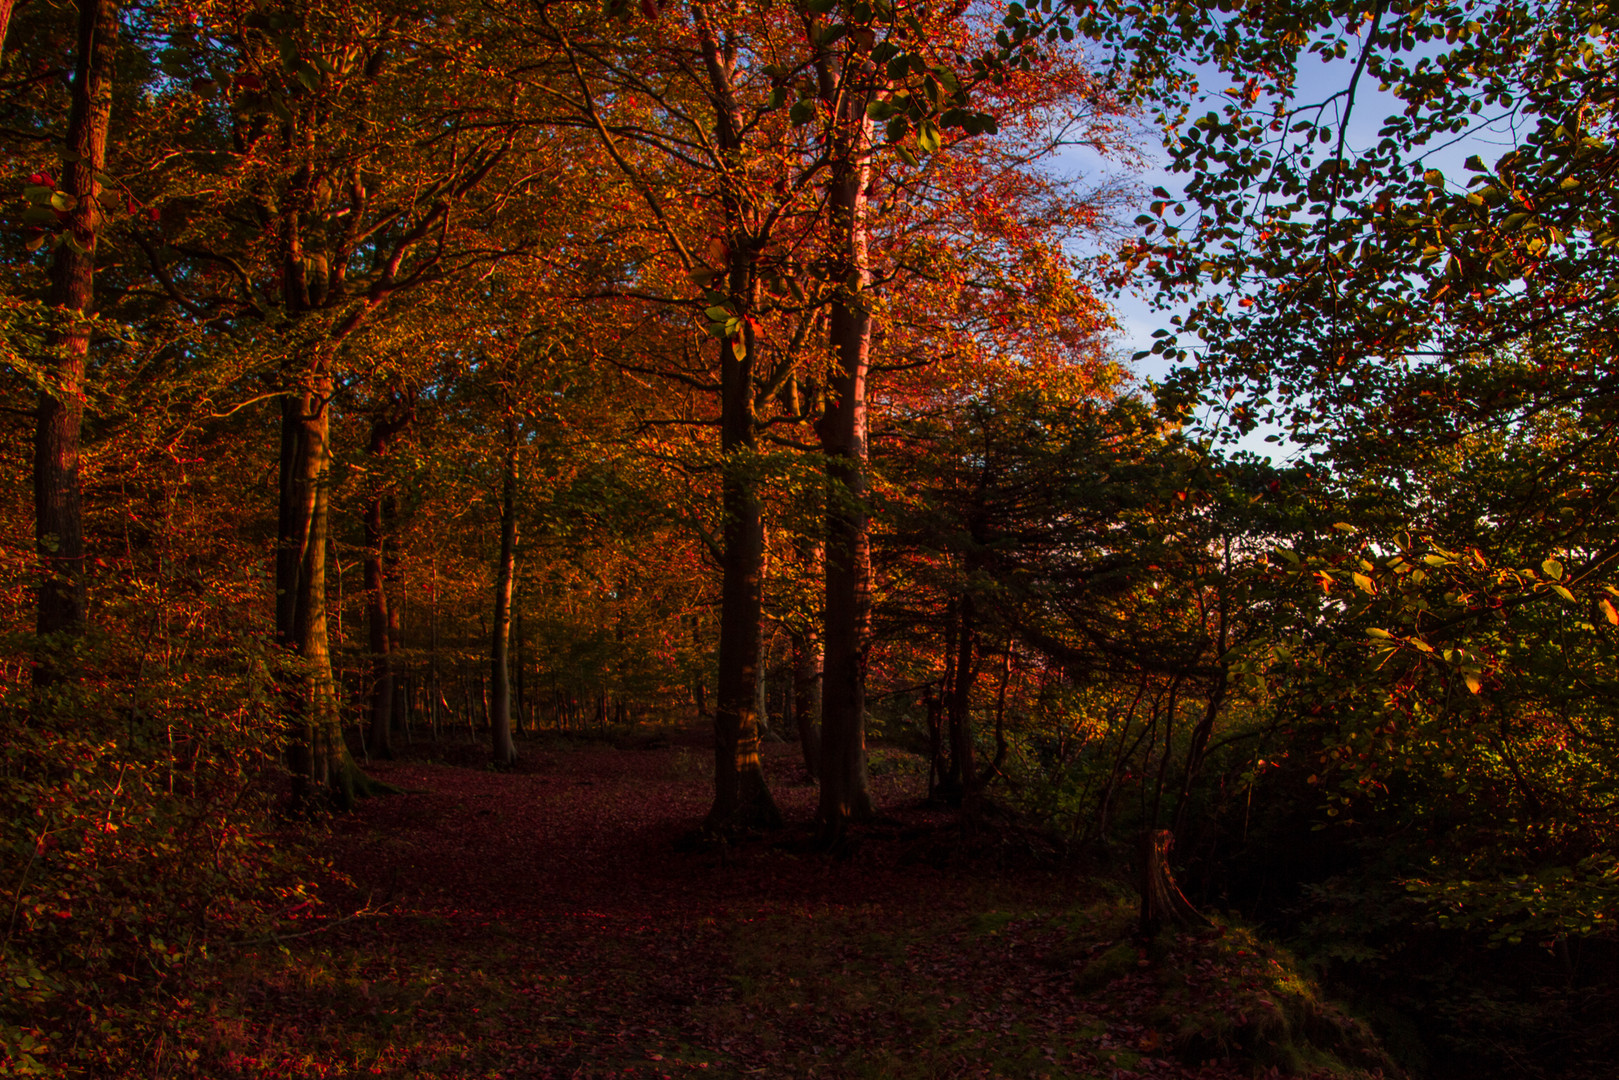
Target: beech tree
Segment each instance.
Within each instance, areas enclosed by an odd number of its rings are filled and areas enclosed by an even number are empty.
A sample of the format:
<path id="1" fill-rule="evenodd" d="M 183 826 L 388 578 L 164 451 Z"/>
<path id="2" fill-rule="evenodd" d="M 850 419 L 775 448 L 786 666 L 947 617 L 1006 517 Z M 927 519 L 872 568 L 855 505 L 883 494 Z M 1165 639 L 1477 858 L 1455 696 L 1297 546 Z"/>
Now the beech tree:
<path id="1" fill-rule="evenodd" d="M 356 777 L 340 745 L 327 627 L 325 571 L 329 538 L 331 427 L 342 349 L 358 328 L 387 310 L 397 297 L 490 258 L 492 252 L 472 252 L 452 240 L 473 194 L 510 154 L 509 129 L 480 127 L 477 136 L 457 136 L 460 110 L 427 104 L 451 129 L 404 138 L 432 159 L 412 158 L 401 174 L 396 116 L 414 109 L 428 69 L 453 79 L 437 62 L 455 53 L 452 45 L 427 39 L 396 40 L 391 29 L 400 17 L 384 8 L 363 19 L 359 12 L 269 11 L 238 17 L 224 12 L 203 28 L 182 20 L 171 33 L 172 45 L 199 76 L 187 90 L 172 90 L 171 112 L 178 116 L 228 83 L 229 109 L 217 110 L 219 155 L 205 159 L 169 159 L 143 195 L 166 213 L 159 235 L 141 238 L 151 272 L 176 303 L 200 319 L 227 319 L 274 341 L 281 352 L 276 378 L 281 406 L 275 608 L 278 639 L 297 660 L 299 689 L 289 693 L 293 724 L 303 731 L 291 744 L 294 768 L 314 788 L 348 790 Z"/>

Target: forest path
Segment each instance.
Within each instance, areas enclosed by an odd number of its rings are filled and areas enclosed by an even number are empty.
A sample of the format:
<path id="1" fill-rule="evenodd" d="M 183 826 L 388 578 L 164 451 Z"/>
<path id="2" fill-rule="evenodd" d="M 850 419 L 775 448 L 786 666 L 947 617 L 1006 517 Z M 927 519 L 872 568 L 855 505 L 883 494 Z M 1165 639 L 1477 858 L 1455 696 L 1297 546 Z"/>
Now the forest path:
<path id="1" fill-rule="evenodd" d="M 874 778 L 874 793 L 885 817 L 845 860 L 833 861 L 805 850 L 814 796 L 792 746 L 767 746 L 766 761 L 774 795 L 793 826 L 781 837 L 706 850 L 681 850 L 680 841 L 708 808 L 707 754 L 691 745 L 627 750 L 589 745 L 570 749 L 530 747 L 517 771 L 501 772 L 414 761 L 374 764 L 371 771 L 410 793 L 368 801 L 334 823 L 329 852 L 369 913 L 303 939 L 274 973 L 260 960 L 236 1022 L 223 1022 L 218 1066 L 223 1076 L 574 1077 L 967 1077 L 1236 1076 L 1236 1070 L 1191 1069 L 1169 1058 L 1158 989 L 1127 944 L 1129 909 L 1098 888 L 1001 860 L 950 856 L 948 816 L 920 805 L 921 776 L 903 770 Z"/>

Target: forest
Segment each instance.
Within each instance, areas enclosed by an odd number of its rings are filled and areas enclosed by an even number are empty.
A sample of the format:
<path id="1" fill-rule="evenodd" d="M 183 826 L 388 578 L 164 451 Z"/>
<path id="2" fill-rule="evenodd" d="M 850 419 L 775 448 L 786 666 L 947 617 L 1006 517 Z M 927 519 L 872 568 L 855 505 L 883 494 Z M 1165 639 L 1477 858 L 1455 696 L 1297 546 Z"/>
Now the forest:
<path id="1" fill-rule="evenodd" d="M 0 0 L 0 1077 L 1223 1077 L 1608 1078 L 1619 1039 L 1619 12 L 1597 0 Z"/>

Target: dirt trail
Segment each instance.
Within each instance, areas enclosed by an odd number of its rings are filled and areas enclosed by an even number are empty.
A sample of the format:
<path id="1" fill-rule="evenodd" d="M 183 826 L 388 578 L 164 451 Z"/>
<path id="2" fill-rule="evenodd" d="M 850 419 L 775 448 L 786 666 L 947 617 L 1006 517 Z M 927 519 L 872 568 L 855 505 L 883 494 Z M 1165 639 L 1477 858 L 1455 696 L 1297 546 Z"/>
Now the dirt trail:
<path id="1" fill-rule="evenodd" d="M 246 993 L 243 1021 L 219 1058 L 225 1076 L 574 1077 L 639 1076 L 1036 1077 L 1237 1075 L 1172 1062 L 1151 1018 L 1157 994 L 1128 951 L 1101 998 L 1080 974 L 1101 954 L 1117 967 L 1127 911 L 1060 877 L 1001 863 L 943 858 L 949 816 L 920 806 L 921 775 L 903 771 L 874 778 L 874 795 L 885 817 L 847 858 L 836 862 L 804 850 L 814 797 L 790 746 L 767 746 L 767 772 L 782 810 L 797 826 L 779 838 L 690 851 L 679 844 L 707 807 L 706 754 L 678 745 L 651 749 L 530 749 L 520 770 L 505 773 L 408 761 L 371 767 L 410 794 L 373 800 L 334 824 L 330 855 L 374 913 L 333 927 Z"/>

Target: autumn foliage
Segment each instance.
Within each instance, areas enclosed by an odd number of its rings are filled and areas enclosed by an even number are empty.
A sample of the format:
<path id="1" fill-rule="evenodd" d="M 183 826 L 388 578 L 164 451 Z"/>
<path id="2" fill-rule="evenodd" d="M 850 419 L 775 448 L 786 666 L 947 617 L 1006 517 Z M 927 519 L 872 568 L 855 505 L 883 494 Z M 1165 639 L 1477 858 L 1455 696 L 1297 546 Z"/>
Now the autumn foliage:
<path id="1" fill-rule="evenodd" d="M 0 249 L 0 763 L 0 1075 L 1031 1075 L 1168 1074 L 1605 1076 L 1616 965 L 1615 527 L 1612 13 L 1595 4 L 988 4 L 831 0 L 711 2 L 0 4 Z M 1159 383 L 1132 374 L 1109 290 L 1157 299 Z M 1168 173 L 1134 188 L 1160 137 Z"/>

